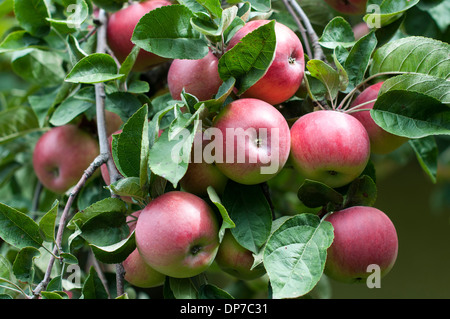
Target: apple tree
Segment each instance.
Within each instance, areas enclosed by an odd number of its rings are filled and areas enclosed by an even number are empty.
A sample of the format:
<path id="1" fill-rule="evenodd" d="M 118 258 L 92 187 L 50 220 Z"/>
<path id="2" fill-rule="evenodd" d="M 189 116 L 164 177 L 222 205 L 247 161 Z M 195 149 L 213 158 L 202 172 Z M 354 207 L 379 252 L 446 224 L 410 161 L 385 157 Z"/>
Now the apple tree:
<path id="1" fill-rule="evenodd" d="M 441 155 L 448 151 L 450 128 L 450 87 L 449 6 L 447 1 L 415 0 L 269 0 L 229 1 L 207 0 L 152 1 L 102 0 L 0 0 L 0 297 L 8 299 L 215 298 L 265 297 L 273 299 L 326 296 L 328 279 L 363 284 L 371 273 L 368 266 L 379 266 L 383 277 L 394 267 L 398 251 L 398 236 L 388 214 L 375 208 L 377 193 L 376 156 L 396 156 L 399 148 L 412 152 L 431 181 L 436 182 Z M 252 293 L 244 296 L 234 292 L 242 281 Z"/>

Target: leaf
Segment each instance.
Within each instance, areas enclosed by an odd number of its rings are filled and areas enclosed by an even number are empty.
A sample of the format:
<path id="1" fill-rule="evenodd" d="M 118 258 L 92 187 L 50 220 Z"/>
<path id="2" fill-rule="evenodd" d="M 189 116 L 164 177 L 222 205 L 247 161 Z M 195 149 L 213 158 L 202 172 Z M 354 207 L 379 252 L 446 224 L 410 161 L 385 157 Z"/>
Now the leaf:
<path id="1" fill-rule="evenodd" d="M 208 52 L 207 42 L 201 36 L 192 26 L 190 21 L 194 16 L 191 10 L 187 6 L 174 4 L 174 5 L 160 7 L 151 11 L 142 17 L 136 26 L 131 40 L 134 44 L 147 51 L 166 58 L 175 59 L 202 59 Z"/>
<path id="2" fill-rule="evenodd" d="M 41 48 L 45 46 L 45 42 L 43 42 L 40 38 L 32 36 L 28 32 L 23 30 L 13 32 L 9 33 L 0 45 L 0 53 L 2 53 L 22 50 L 30 47 L 34 47 Z"/>
<path id="3" fill-rule="evenodd" d="M 0 144 L 6 143 L 11 141 L 17 138 L 36 131 L 40 130 L 39 122 L 34 112 L 31 108 L 27 107 L 16 107 L 0 111 Z"/>
<path id="4" fill-rule="evenodd" d="M 65 81 L 75 83 L 93 84 L 115 80 L 123 77 L 123 74 L 118 74 L 118 68 L 116 63 L 110 55 L 101 53 L 94 53 L 80 60 L 73 68 L 69 73 L 65 79 Z"/>
<path id="5" fill-rule="evenodd" d="M 95 105 L 95 97 L 93 96 L 94 100 L 87 99 L 83 94 L 91 92 L 94 94 L 93 88 L 89 87 L 80 90 L 78 94 L 70 96 L 61 103 L 56 109 L 53 113 L 50 119 L 50 124 L 57 126 L 61 126 L 66 124 L 72 121 L 78 116 L 86 111 Z"/>
<path id="6" fill-rule="evenodd" d="M 39 226 L 29 217 L 23 213 L 13 208 L 2 203 L 0 203 L 0 236 L 4 241 L 17 248 L 23 248 L 29 246 L 31 247 L 40 248 L 43 242 L 39 232 Z"/>
<path id="7" fill-rule="evenodd" d="M 372 178 L 367 175 L 362 175 L 362 176 L 354 180 L 349 186 L 345 199 L 344 205 L 345 207 L 358 206 L 374 206 L 377 196 L 377 188 L 375 183 Z"/>
<path id="8" fill-rule="evenodd" d="M 349 81 L 348 89 L 352 89 L 362 81 L 368 68 L 371 57 L 376 47 L 377 43 L 377 39 L 374 32 L 370 32 L 370 33 L 360 38 L 352 48 L 344 64 L 344 67 L 347 72 Z"/>
<path id="9" fill-rule="evenodd" d="M 408 140 L 410 145 L 414 151 L 419 162 L 422 168 L 427 174 L 430 178 L 433 183 L 436 183 L 437 179 L 436 179 L 438 164 L 438 158 L 439 152 L 434 136 L 428 136 L 423 138 L 418 139 Z"/>
<path id="10" fill-rule="evenodd" d="M 450 135 L 450 111 L 449 107 L 443 104 L 438 100 L 430 96 L 420 93 L 412 91 L 402 91 L 392 90 L 378 96 L 377 100 L 373 108 L 370 112 L 372 117 L 377 125 L 392 134 L 402 136 L 409 138 L 421 138 L 426 136 L 443 134 Z"/>
<path id="11" fill-rule="evenodd" d="M 212 18 L 220 18 L 222 17 L 222 13 L 221 2 L 218 0 L 195 0 L 199 3 L 205 8 L 206 8 L 209 13 L 214 17 Z"/>
<path id="12" fill-rule="evenodd" d="M 197 290 L 190 278 L 175 278 L 171 277 L 169 278 L 170 288 L 174 297 L 177 299 L 197 299 L 198 295 L 197 294 Z"/>
<path id="13" fill-rule="evenodd" d="M 17 20 L 22 28 L 24 29 L 32 35 L 38 37 L 42 37 L 47 36 L 50 31 L 50 23 L 45 19 L 49 18 L 50 14 L 45 1 L 43 0 L 14 0 L 14 12 Z"/>
<path id="14" fill-rule="evenodd" d="M 99 246 L 92 244 L 90 245 L 95 255 L 96 259 L 103 263 L 111 264 L 115 264 L 123 262 L 136 248 L 134 230 L 131 235 L 127 238 L 117 243 L 111 245 L 105 246 Z"/>
<path id="15" fill-rule="evenodd" d="M 95 5 L 108 11 L 112 12 L 120 10 L 123 6 L 128 0 L 92 0 L 92 1 Z"/>
<path id="16" fill-rule="evenodd" d="M 55 227 L 56 219 L 58 212 L 59 201 L 57 199 L 53 204 L 50 210 L 40 219 L 39 223 L 39 227 L 40 233 L 42 237 L 45 241 L 51 242 L 54 241 L 55 235 Z"/>
<path id="17" fill-rule="evenodd" d="M 304 295 L 313 289 L 321 277 L 324 269 L 328 248 L 332 243 L 334 237 L 331 223 L 321 220 L 317 216 L 310 214 L 300 214 L 286 220 L 270 237 L 264 250 L 263 258 L 265 267 L 270 280 L 273 293 L 273 298 L 277 299 L 282 298 L 295 298 Z"/>
<path id="18" fill-rule="evenodd" d="M 29 282 L 33 279 L 34 275 L 33 263 L 34 259 L 40 256 L 40 252 L 37 248 L 33 247 L 23 247 L 18 253 L 14 261 L 13 266 L 13 271 L 16 278 L 21 281 L 25 282 Z"/>
<path id="19" fill-rule="evenodd" d="M 364 15 L 363 20 L 372 28 L 380 28 L 389 24 L 400 18 L 401 14 L 416 5 L 420 0 L 383 0 L 379 5 L 373 6 L 368 6 L 368 11 L 371 11 L 371 13 Z"/>
<path id="20" fill-rule="evenodd" d="M 219 197 L 213 187 L 209 186 L 207 189 L 208 194 L 209 198 L 215 205 L 218 209 L 222 217 L 222 222 L 221 227 L 219 231 L 219 242 L 222 242 L 223 236 L 224 238 L 225 230 L 228 228 L 233 228 L 236 226 L 229 216 L 229 215 L 226 209 L 223 205 Z"/>
<path id="21" fill-rule="evenodd" d="M 272 222 L 272 214 L 270 206 L 264 194 L 260 185 L 247 185 L 239 184 L 228 180 L 222 200 L 224 206 L 228 212 L 231 219 L 235 224 L 235 228 L 231 228 L 231 232 L 236 240 L 240 245 L 256 254 L 266 241 L 270 233 Z"/>
<path id="22" fill-rule="evenodd" d="M 130 196 L 139 200 L 144 201 L 147 197 L 148 191 L 142 188 L 140 184 L 140 179 L 137 177 L 125 177 L 127 178 L 122 178 L 116 182 L 109 185 L 114 194 L 121 196 Z"/>
<path id="23" fill-rule="evenodd" d="M 231 49 L 226 52 L 219 60 L 218 68 L 220 77 L 225 81 L 231 77 L 236 78 L 236 87 L 238 90 L 237 94 L 239 95 L 243 93 L 264 76 L 268 68 L 271 64 L 275 56 L 276 41 L 275 30 L 275 21 L 272 21 L 259 27 L 245 36 Z"/>
<path id="24" fill-rule="evenodd" d="M 229 293 L 222 289 L 212 284 L 205 284 L 200 287 L 200 289 L 198 295 L 199 295 L 199 299 L 206 299 L 210 300 L 215 299 L 234 299 Z"/>
<path id="25" fill-rule="evenodd" d="M 340 77 L 338 72 L 326 63 L 320 60 L 309 60 L 306 66 L 312 76 L 316 78 L 322 82 L 327 89 L 328 95 L 328 100 L 334 100 L 339 92 L 340 86 Z"/>
<path id="26" fill-rule="evenodd" d="M 343 196 L 338 192 L 332 188 L 320 182 L 310 180 L 306 179 L 300 187 L 298 191 L 297 195 L 301 202 L 306 206 L 310 208 L 315 208 L 325 206 L 329 203 L 338 204 L 336 205 L 342 204 L 343 200 Z"/>
<path id="27" fill-rule="evenodd" d="M 108 294 L 105 288 L 94 267 L 92 266 L 90 269 L 89 274 L 83 284 L 82 289 L 82 298 L 85 299 L 108 299 Z"/>
<path id="28" fill-rule="evenodd" d="M 47 18 L 46 20 L 50 22 L 53 27 L 57 29 L 61 33 L 69 33 L 73 32 L 77 29 L 81 28 L 82 23 L 89 17 L 89 7 L 85 0 L 69 0 L 64 3 L 66 7 L 66 12 L 72 14 L 69 14 L 66 20 Z"/>
<path id="29" fill-rule="evenodd" d="M 375 51 L 372 64 L 370 71 L 371 76 L 383 72 L 412 72 L 425 74 L 445 79 L 448 79 L 450 75 L 450 60 L 449 56 L 450 48 L 450 44 L 429 38 L 413 36 L 392 41 L 381 47 Z"/>
<path id="30" fill-rule="evenodd" d="M 346 48 L 351 47 L 355 44 L 355 37 L 351 26 L 344 18 L 340 17 L 336 17 L 330 21 L 325 28 L 319 40 L 319 44 L 324 47 L 330 49 L 335 49 L 338 45 L 342 46 Z"/>

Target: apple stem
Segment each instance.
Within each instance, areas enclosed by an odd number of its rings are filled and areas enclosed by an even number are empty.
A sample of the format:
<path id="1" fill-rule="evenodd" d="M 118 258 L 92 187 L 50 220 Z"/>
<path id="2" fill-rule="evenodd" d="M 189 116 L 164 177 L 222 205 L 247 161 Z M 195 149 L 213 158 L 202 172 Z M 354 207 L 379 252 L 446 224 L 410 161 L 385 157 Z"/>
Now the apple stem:
<path id="1" fill-rule="evenodd" d="M 361 103 L 357 105 L 347 109 L 344 112 L 349 114 L 357 112 L 371 110 L 369 109 L 358 109 L 362 106 L 367 105 L 373 103 L 374 103 L 378 100 L 376 99 L 372 99 L 374 100 L 367 101 L 363 103 Z"/>

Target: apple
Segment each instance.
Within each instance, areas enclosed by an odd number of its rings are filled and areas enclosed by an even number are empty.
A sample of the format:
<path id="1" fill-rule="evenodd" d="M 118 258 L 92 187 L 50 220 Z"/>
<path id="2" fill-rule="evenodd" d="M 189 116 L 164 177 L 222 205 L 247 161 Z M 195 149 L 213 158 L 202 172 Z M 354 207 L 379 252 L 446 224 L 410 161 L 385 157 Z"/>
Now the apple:
<path id="1" fill-rule="evenodd" d="M 166 276 L 158 272 L 145 263 L 139 253 L 137 248 L 122 262 L 125 272 L 124 279 L 131 284 L 137 287 L 144 288 L 150 288 L 160 286 L 164 283 Z M 136 226 L 136 221 L 143 210 L 139 210 L 127 217 L 127 221 L 130 231 L 130 233 L 134 231 Z"/>
<path id="2" fill-rule="evenodd" d="M 181 96 L 182 90 L 195 96 L 201 101 L 212 99 L 223 82 L 218 73 L 218 59 L 210 50 L 207 55 L 201 59 L 197 60 L 180 59 L 176 59 L 172 62 L 168 72 L 167 80 L 169 90 L 173 99 L 177 100 L 181 100 Z"/>
<path id="3" fill-rule="evenodd" d="M 139 217 L 136 225 L 135 234 L 136 244 L 140 254 L 146 263 L 155 270 L 170 277 L 185 278 L 195 276 L 205 271 L 213 262 L 219 246 L 219 239 L 218 235 L 219 227 L 217 218 L 213 210 L 204 200 L 197 196 L 186 192 L 178 191 L 171 191 L 155 198 L 144 208 Z"/>
<path id="4" fill-rule="evenodd" d="M 367 23 L 365 22 L 360 22 L 352 27 L 352 29 L 354 34 L 355 40 L 359 40 L 361 38 L 365 35 L 369 33 L 370 29 Z"/>
<path id="5" fill-rule="evenodd" d="M 105 110 L 105 114 L 106 130 L 107 136 L 109 136 L 120 129 L 120 128 L 124 123 L 120 116 L 114 112 Z"/>
<path id="6" fill-rule="evenodd" d="M 262 264 L 260 264 L 253 269 L 250 268 L 253 266 L 254 260 L 253 253 L 239 244 L 229 230 L 227 230 L 219 247 L 215 260 L 218 266 L 225 272 L 241 280 L 252 280 L 263 276 L 266 272 Z"/>
<path id="7" fill-rule="evenodd" d="M 367 0 L 323 0 L 335 10 L 341 13 L 352 15 L 358 15 L 365 14 L 366 10 Z"/>
<path id="8" fill-rule="evenodd" d="M 250 185 L 262 183 L 277 175 L 288 159 L 290 150 L 290 135 L 288 123 L 284 117 L 276 108 L 264 101 L 252 98 L 243 98 L 234 101 L 225 106 L 214 119 L 212 132 L 215 149 L 216 166 L 223 174 L 232 180 L 242 184 Z"/>
<path id="9" fill-rule="evenodd" d="M 403 137 L 392 134 L 379 127 L 372 118 L 369 111 L 357 111 L 350 114 L 360 121 L 366 129 L 369 135 L 372 153 L 379 154 L 386 154 L 393 151 L 408 141 L 408 138 Z M 383 83 L 384 82 L 379 82 L 368 87 L 352 102 L 351 107 L 358 109 L 373 109 L 375 102 L 356 107 L 359 105 L 376 99 Z"/>
<path id="10" fill-rule="evenodd" d="M 40 137 L 34 148 L 32 163 L 36 175 L 44 187 L 58 194 L 62 194 L 77 183 L 83 175 L 85 171 L 99 154 L 99 146 L 97 141 L 88 133 L 76 126 L 71 124 L 52 128 Z"/>
<path id="11" fill-rule="evenodd" d="M 223 194 L 228 178 L 217 168 L 215 163 L 211 160 L 205 159 L 203 152 L 205 148 L 210 142 L 204 135 L 204 134 L 200 132 L 195 135 L 193 146 L 191 153 L 191 159 L 186 172 L 182 179 L 179 182 L 182 189 L 190 193 L 200 196 L 208 196 L 207 188 L 211 185 L 218 194 Z"/>
<path id="12" fill-rule="evenodd" d="M 255 98 L 263 100 L 273 105 L 281 103 L 292 97 L 298 90 L 303 80 L 305 68 L 304 53 L 302 45 L 297 35 L 288 27 L 276 21 L 275 27 L 276 41 L 276 50 L 274 59 L 263 77 L 241 95 L 242 98 Z M 242 28 L 237 31 L 228 44 L 227 49 L 228 50 L 235 46 L 244 36 L 261 26 L 270 22 L 269 20 L 254 20 L 246 23 Z"/>
<path id="13" fill-rule="evenodd" d="M 370 142 L 368 134 L 366 130 L 362 124 L 352 116 L 342 112 L 331 110 L 321 110 L 312 112 L 300 117 L 291 128 L 291 161 L 295 169 L 305 178 L 324 183 L 333 188 L 343 186 L 351 182 L 361 174 L 367 165 L 370 155 Z"/>
<path id="14" fill-rule="evenodd" d="M 368 271 L 368 265 L 375 265 L 379 266 L 381 277 L 385 276 L 393 267 L 397 258 L 398 248 L 398 240 L 395 227 L 387 215 L 377 208 L 361 206 L 355 206 L 334 212 L 324 219 L 333 225 L 334 231 L 334 240 L 327 252 L 327 258 L 324 273 L 329 277 L 337 281 L 351 283 L 364 281 L 371 275 L 373 271 Z"/>
<path id="15" fill-rule="evenodd" d="M 135 2 L 116 12 L 109 16 L 107 28 L 107 41 L 110 48 L 119 62 L 123 63 L 123 62 L 133 49 L 134 45 L 131 40 L 134 30 L 137 24 L 142 17 L 149 12 L 157 8 L 164 6 L 171 5 L 171 2 L 164 0 L 149 0 L 151 1 L 139 2 Z M 133 70 L 137 72 L 145 71 L 158 64 L 160 64 L 169 60 L 167 59 L 141 49 L 134 65 Z"/>

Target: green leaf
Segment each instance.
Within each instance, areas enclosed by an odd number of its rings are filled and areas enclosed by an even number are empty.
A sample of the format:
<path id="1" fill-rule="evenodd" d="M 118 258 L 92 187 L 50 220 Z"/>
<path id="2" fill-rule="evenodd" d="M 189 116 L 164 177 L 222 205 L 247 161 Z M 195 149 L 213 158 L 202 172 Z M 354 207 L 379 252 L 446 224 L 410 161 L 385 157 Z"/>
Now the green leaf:
<path id="1" fill-rule="evenodd" d="M 17 138 L 36 131 L 40 130 L 39 123 L 37 118 L 34 112 L 31 108 L 27 107 L 14 107 L 16 108 L 7 109 L 0 112 L 0 144 L 6 143 L 11 141 Z"/>
<path id="2" fill-rule="evenodd" d="M 377 43 L 377 39 L 374 32 L 370 32 L 370 33 L 360 38 L 352 48 L 344 64 L 344 67 L 347 72 L 349 81 L 349 85 L 348 89 L 352 89 L 361 82 L 364 78 L 367 69 L 368 69 L 372 54 L 376 47 Z"/>
<path id="3" fill-rule="evenodd" d="M 132 38 L 132 42 L 141 48 L 145 50 L 166 58 L 175 59 L 202 59 L 208 52 L 207 42 L 201 36 L 192 26 L 190 21 L 194 16 L 191 10 L 187 6 L 174 4 L 174 5 L 160 7 L 151 11 L 142 17 L 136 26 Z"/>
<path id="4" fill-rule="evenodd" d="M 97 6 L 111 12 L 117 11 L 121 9 L 126 2 L 128 2 L 128 0 L 92 0 L 93 3 Z"/>
<path id="5" fill-rule="evenodd" d="M 191 278 L 175 278 L 171 277 L 169 278 L 170 288 L 174 297 L 177 299 L 197 299 L 198 297 L 197 290 L 192 281 Z"/>
<path id="6" fill-rule="evenodd" d="M 50 124 L 57 126 L 61 126 L 66 124 L 70 122 L 75 119 L 75 118 L 89 109 L 95 106 L 95 96 L 93 100 L 86 98 L 86 93 L 90 93 L 94 94 L 94 91 L 92 87 L 88 87 L 80 90 L 77 94 L 70 96 L 61 103 L 56 109 L 52 115 L 50 119 Z"/>
<path id="7" fill-rule="evenodd" d="M 209 13 L 215 18 L 220 18 L 222 17 L 222 13 L 221 2 L 218 0 L 195 0 L 199 3 L 205 8 L 206 8 Z"/>
<path id="8" fill-rule="evenodd" d="M 306 179 L 300 187 L 298 191 L 297 195 L 300 201 L 306 206 L 310 208 L 315 208 L 325 206 L 329 203 L 337 204 L 338 205 L 343 203 L 343 196 L 338 192 L 332 188 L 320 182 L 310 180 Z"/>
<path id="9" fill-rule="evenodd" d="M 50 17 L 49 11 L 47 7 L 46 1 L 42 0 L 14 0 L 14 10 L 16 18 L 22 28 L 28 32 L 32 35 L 38 37 L 43 37 L 47 35 L 50 31 L 50 23 L 46 19 Z"/>
<path id="10" fill-rule="evenodd" d="M 338 72 L 326 63 L 320 60 L 309 60 L 306 66 L 312 76 L 316 78 L 323 83 L 327 90 L 328 94 L 328 100 L 333 101 L 336 97 L 339 91 L 340 87 L 340 77 Z"/>
<path id="11" fill-rule="evenodd" d="M 409 138 L 421 138 L 426 136 L 443 134 L 450 135 L 450 108 L 431 96 L 412 91 L 402 91 L 392 90 L 380 95 L 379 95 L 373 109 L 370 111 L 375 123 L 385 130 L 395 135 L 403 136 Z"/>
<path id="12" fill-rule="evenodd" d="M 336 17 L 330 21 L 325 28 L 319 40 L 319 44 L 326 48 L 331 49 L 335 49 L 338 45 L 342 46 L 346 48 L 351 47 L 355 44 L 355 39 L 353 31 L 351 26 L 344 18 L 340 17 Z"/>
<path id="13" fill-rule="evenodd" d="M 114 193 L 119 196 L 130 196 L 134 198 L 143 202 L 147 199 L 148 191 L 141 186 L 139 177 L 127 177 L 125 178 L 121 178 L 118 182 L 113 183 L 109 186 Z"/>
<path id="14" fill-rule="evenodd" d="M 221 242 L 224 236 L 225 232 L 227 228 L 233 228 L 236 226 L 229 216 L 229 215 L 226 209 L 223 205 L 219 197 L 213 187 L 209 186 L 207 189 L 208 194 L 209 198 L 215 205 L 218 209 L 220 213 L 222 218 L 222 222 L 221 227 L 219 231 L 219 242 Z"/>
<path id="15" fill-rule="evenodd" d="M 248 2 L 250 2 L 252 8 L 253 8 L 257 11 L 263 12 L 267 12 L 271 10 L 271 1 L 269 0 L 248 0 Z"/>
<path id="16" fill-rule="evenodd" d="M 344 205 L 345 207 L 358 206 L 374 206 L 377 196 L 377 188 L 375 183 L 372 178 L 367 175 L 363 175 L 352 182 L 349 186 L 345 199 Z"/>
<path id="17" fill-rule="evenodd" d="M 94 267 L 91 267 L 89 273 L 89 274 L 83 284 L 82 289 L 82 298 L 85 299 L 108 299 L 108 294 L 105 288 Z"/>
<path id="18" fill-rule="evenodd" d="M 107 111 L 111 111 L 119 115 L 121 119 L 125 122 L 143 106 L 142 102 L 137 98 L 135 94 L 130 93 L 130 89 L 126 92 L 115 92 L 107 94 L 106 95 L 105 103 Z"/>
<path id="19" fill-rule="evenodd" d="M 370 71 L 371 75 L 377 74 L 383 72 L 412 72 L 426 74 L 444 79 L 448 79 L 450 75 L 450 60 L 448 54 L 450 50 L 450 44 L 429 38 L 415 36 L 404 38 L 390 42 L 376 50 L 373 56 L 373 61 Z"/>
<path id="20" fill-rule="evenodd" d="M 276 41 L 275 30 L 275 20 L 259 27 L 242 38 L 240 42 L 236 44 L 233 48 L 227 51 L 219 60 L 218 68 L 220 77 L 225 81 L 231 77 L 236 78 L 236 86 L 238 89 L 237 95 L 242 94 L 261 78 L 262 78 L 271 64 L 275 56 Z"/>
<path id="21" fill-rule="evenodd" d="M 266 241 L 270 234 L 272 222 L 272 214 L 270 206 L 264 194 L 260 185 L 247 185 L 239 184 L 228 180 L 222 200 L 224 206 L 227 210 L 231 219 L 236 225 L 231 231 L 235 239 L 240 245 L 256 254 Z"/>
<path id="22" fill-rule="evenodd" d="M 0 45 L 0 53 L 2 53 L 22 50 L 30 47 L 34 47 L 41 48 L 45 46 L 45 42 L 38 38 L 31 35 L 26 31 L 20 30 L 21 31 L 10 32 Z"/>
<path id="23" fill-rule="evenodd" d="M 94 53 L 80 60 L 73 68 L 70 72 L 65 79 L 65 81 L 75 83 L 93 84 L 115 80 L 123 77 L 123 74 L 118 74 L 118 69 L 117 65 L 115 61 L 110 55 L 101 53 Z"/>
<path id="24" fill-rule="evenodd" d="M 389 24 L 400 18 L 403 13 L 417 4 L 420 0 L 384 0 L 371 13 L 367 14 L 362 19 L 372 27 L 380 28 Z"/>
<path id="25" fill-rule="evenodd" d="M 53 27 L 57 29 L 61 33 L 69 33 L 74 32 L 81 27 L 82 23 L 89 17 L 89 8 L 87 3 L 83 0 L 71 0 L 66 2 L 65 0 L 66 12 L 71 14 L 69 14 L 67 19 L 65 20 L 49 18 L 45 19 L 50 22 Z"/>
<path id="26" fill-rule="evenodd" d="M 417 159 L 420 164 L 422 168 L 427 174 L 430 178 L 433 183 L 436 183 L 436 179 L 438 163 L 438 158 L 439 152 L 434 136 L 428 136 L 423 138 L 410 140 L 409 143 L 416 155 Z"/>
<path id="27" fill-rule="evenodd" d="M 38 248 L 40 248 L 43 242 L 39 232 L 39 226 L 29 217 L 25 214 L 13 208 L 2 203 L 0 203 L 0 237 L 9 244 L 18 248 L 23 248 L 28 246 Z"/>
<path id="28" fill-rule="evenodd" d="M 40 256 L 40 252 L 37 248 L 33 247 L 23 247 L 18 253 L 13 264 L 13 271 L 16 278 L 21 281 L 26 282 L 31 282 L 34 276 L 34 268 L 33 270 L 34 259 Z"/>
<path id="29" fill-rule="evenodd" d="M 199 102 L 198 104 L 193 107 L 197 109 L 203 104 L 210 113 L 214 113 L 219 112 L 219 111 L 225 103 L 227 99 L 232 92 L 234 88 L 235 83 L 235 79 L 231 77 L 227 80 L 223 82 L 221 86 L 220 86 L 216 95 L 213 99 Z"/>
<path id="30" fill-rule="evenodd" d="M 42 237 L 45 241 L 53 242 L 55 237 L 55 229 L 56 219 L 58 212 L 59 201 L 57 199 L 53 204 L 50 210 L 40 219 L 39 223 L 39 227 L 40 233 Z"/>
<path id="31" fill-rule="evenodd" d="M 215 299 L 235 299 L 229 293 L 222 289 L 212 284 L 205 284 L 200 287 L 200 289 L 198 295 L 199 295 L 199 299 L 210 299 L 208 300 Z"/>
<path id="32" fill-rule="evenodd" d="M 321 277 L 324 269 L 327 254 L 327 250 L 332 243 L 334 237 L 331 223 L 321 220 L 317 216 L 310 214 L 300 214 L 286 220 L 269 238 L 264 251 L 263 259 L 266 270 L 269 277 L 273 293 L 273 298 L 277 299 L 282 298 L 295 298 L 304 295 L 313 289 Z"/>
<path id="33" fill-rule="evenodd" d="M 111 264 L 115 264 L 123 262 L 136 248 L 134 230 L 131 235 L 127 238 L 117 243 L 111 245 L 105 246 L 99 246 L 92 244 L 90 245 L 95 255 L 96 259 L 103 263 Z"/>

